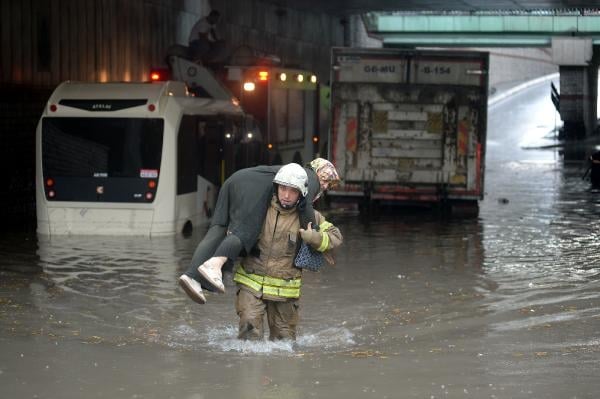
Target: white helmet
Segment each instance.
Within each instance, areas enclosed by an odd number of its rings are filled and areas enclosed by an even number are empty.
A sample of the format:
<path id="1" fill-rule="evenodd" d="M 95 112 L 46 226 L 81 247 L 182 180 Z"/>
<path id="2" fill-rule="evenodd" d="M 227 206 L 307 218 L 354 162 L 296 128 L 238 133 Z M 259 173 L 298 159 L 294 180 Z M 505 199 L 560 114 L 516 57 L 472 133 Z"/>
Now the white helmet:
<path id="1" fill-rule="evenodd" d="M 286 186 L 295 188 L 300 191 L 300 194 L 304 197 L 308 194 L 308 179 L 307 174 L 304 168 L 298 164 L 294 163 L 290 163 L 285 165 L 279 169 L 273 180 L 273 183 Z"/>

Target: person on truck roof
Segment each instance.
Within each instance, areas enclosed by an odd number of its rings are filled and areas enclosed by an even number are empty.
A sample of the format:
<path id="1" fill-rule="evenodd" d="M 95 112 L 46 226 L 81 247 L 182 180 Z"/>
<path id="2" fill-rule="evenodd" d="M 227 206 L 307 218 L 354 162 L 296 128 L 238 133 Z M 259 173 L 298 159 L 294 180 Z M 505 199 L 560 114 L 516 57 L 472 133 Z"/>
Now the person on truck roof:
<path id="1" fill-rule="evenodd" d="M 218 10 L 212 10 L 208 15 L 202 18 L 193 26 L 188 40 L 189 52 L 190 57 L 193 61 L 210 62 L 219 59 L 224 51 L 224 41 L 220 39 L 217 30 L 217 24 L 219 23 L 221 15 Z"/>
<path id="2" fill-rule="evenodd" d="M 200 282 L 209 290 L 224 292 L 221 269 L 228 260 L 234 261 L 243 250 L 248 255 L 257 242 L 273 193 L 272 180 L 282 166 L 258 166 L 239 170 L 230 176 L 224 183 L 219 193 L 210 227 L 202 241 L 198 244 L 188 268 L 179 278 L 179 284 L 193 301 L 202 304 L 206 302 Z M 308 178 L 307 194 L 298 206 L 301 226 L 305 229 L 310 222 L 315 227 L 314 209 L 312 205 L 324 192 L 340 181 L 339 175 L 333 164 L 324 158 L 316 158 L 305 168 Z"/>

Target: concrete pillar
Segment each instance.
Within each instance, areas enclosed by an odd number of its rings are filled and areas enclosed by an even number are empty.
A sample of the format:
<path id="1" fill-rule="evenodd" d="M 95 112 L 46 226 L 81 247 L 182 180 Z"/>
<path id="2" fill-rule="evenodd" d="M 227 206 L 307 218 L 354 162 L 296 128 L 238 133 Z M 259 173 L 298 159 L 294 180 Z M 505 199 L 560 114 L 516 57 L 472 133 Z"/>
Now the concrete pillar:
<path id="1" fill-rule="evenodd" d="M 564 124 L 559 137 L 566 139 L 577 139 L 586 137 L 595 133 L 597 124 L 597 113 L 596 109 L 597 99 L 598 67 L 600 63 L 600 52 L 597 46 L 593 46 L 593 40 L 589 37 L 554 37 L 552 41 L 552 53 L 553 61 L 559 66 L 560 78 L 560 102 L 559 111 Z"/>
<path id="2" fill-rule="evenodd" d="M 598 134 L 598 114 L 597 110 L 598 102 L 598 76 L 600 64 L 600 46 L 593 46 L 593 54 L 588 70 L 589 94 L 588 108 L 589 108 L 587 125 L 588 127 L 588 136 Z"/>
<path id="3" fill-rule="evenodd" d="M 588 67 L 580 66 L 559 66 L 560 78 L 560 115 L 563 122 L 563 129 L 558 137 L 564 139 L 580 139 L 588 136 L 589 120 L 589 78 Z"/>

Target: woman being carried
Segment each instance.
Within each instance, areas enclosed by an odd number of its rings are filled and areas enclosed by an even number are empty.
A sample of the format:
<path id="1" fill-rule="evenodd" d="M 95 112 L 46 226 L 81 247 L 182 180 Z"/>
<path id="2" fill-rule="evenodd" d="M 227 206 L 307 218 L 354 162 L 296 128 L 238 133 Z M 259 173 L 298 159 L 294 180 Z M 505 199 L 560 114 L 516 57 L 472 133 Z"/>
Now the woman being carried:
<path id="1" fill-rule="evenodd" d="M 263 222 L 273 194 L 273 179 L 282 165 L 274 166 L 259 166 L 240 170 L 231 175 L 224 183 L 219 193 L 214 213 L 209 230 L 196 248 L 189 267 L 179 278 L 179 284 L 193 301 L 203 304 L 207 301 L 202 291 L 202 285 L 209 290 L 224 292 L 221 269 L 228 259 L 235 260 L 244 251 L 248 255 L 256 243 L 261 231 Z M 307 228 L 308 224 L 316 225 L 313 204 L 326 190 L 339 182 L 340 178 L 333 164 L 325 159 L 316 157 L 305 169 L 308 176 L 308 193 L 298 206 L 301 227 Z"/>

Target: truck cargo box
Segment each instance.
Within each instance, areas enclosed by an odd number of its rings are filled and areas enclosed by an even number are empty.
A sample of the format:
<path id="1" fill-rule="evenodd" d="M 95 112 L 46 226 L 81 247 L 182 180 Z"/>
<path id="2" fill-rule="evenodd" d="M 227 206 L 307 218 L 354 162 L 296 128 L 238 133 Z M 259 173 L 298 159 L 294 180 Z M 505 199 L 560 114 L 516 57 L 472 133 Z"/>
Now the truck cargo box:
<path id="1" fill-rule="evenodd" d="M 333 196 L 360 197 L 385 200 L 418 202 L 468 201 L 476 205 L 478 200 L 483 198 L 487 108 L 488 54 L 483 52 L 382 49 L 335 48 L 332 50 L 331 91 L 332 124 L 329 134 L 329 156 L 336 166 L 343 180 L 342 184 L 329 193 Z"/>

